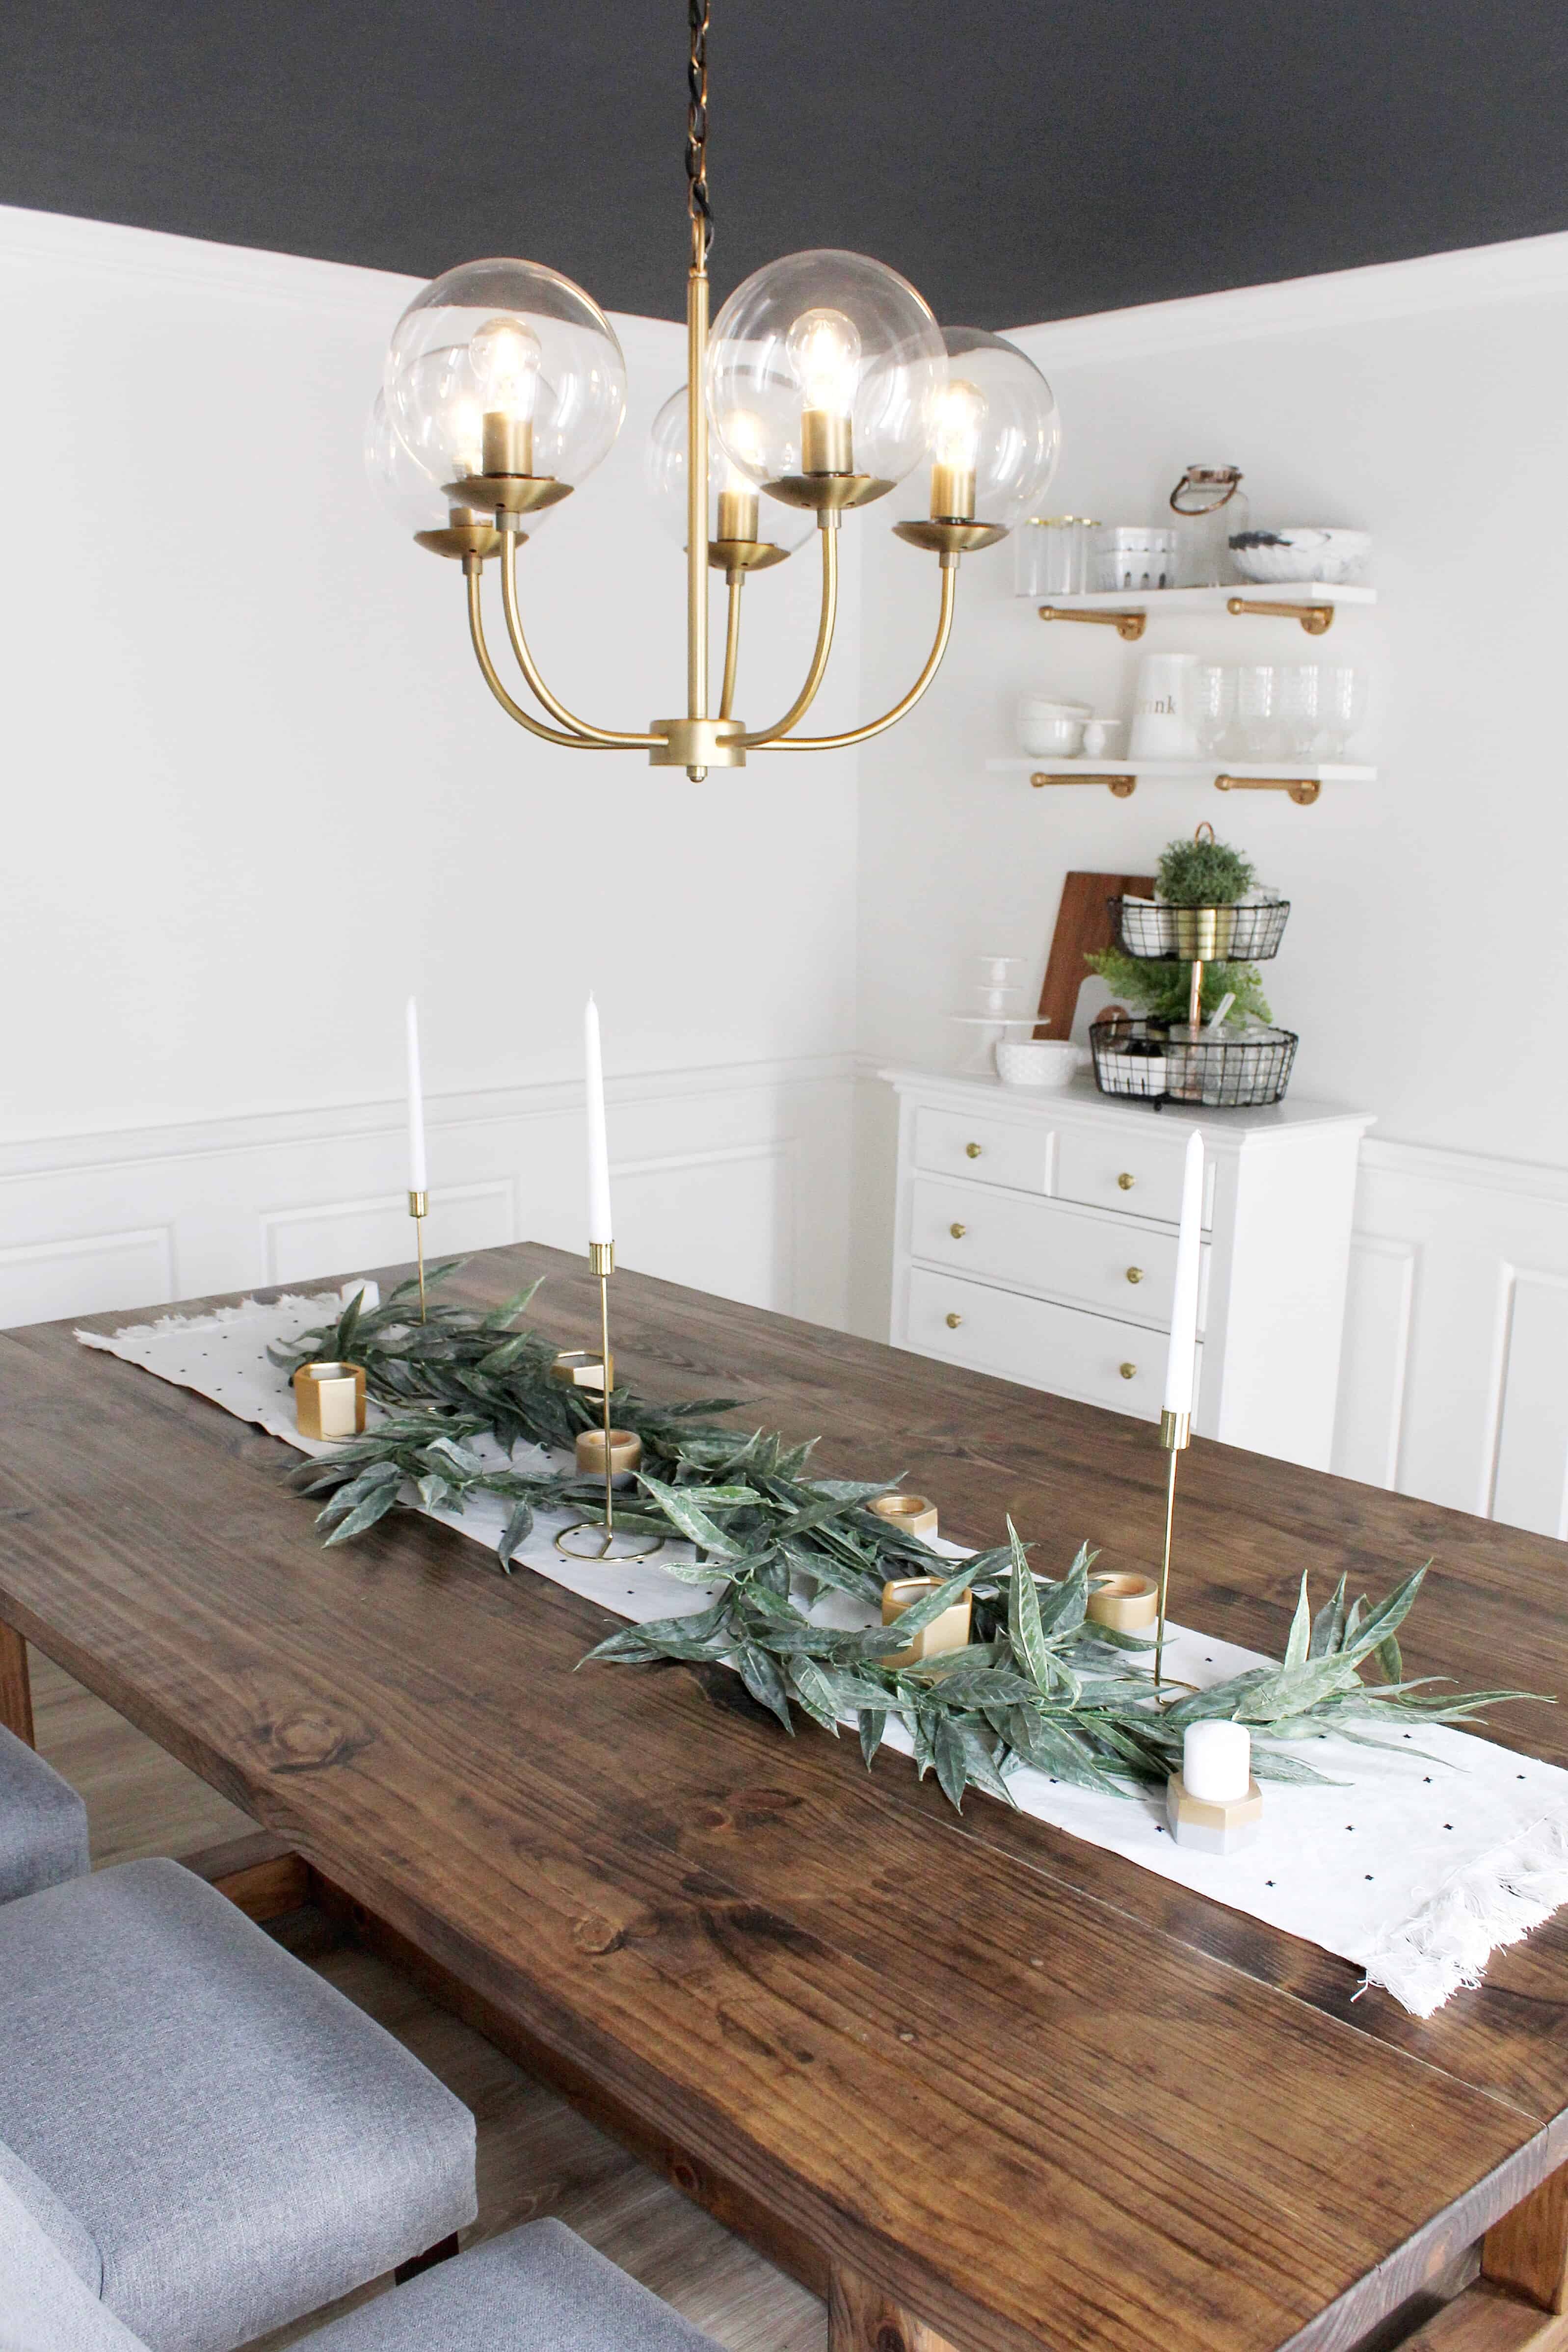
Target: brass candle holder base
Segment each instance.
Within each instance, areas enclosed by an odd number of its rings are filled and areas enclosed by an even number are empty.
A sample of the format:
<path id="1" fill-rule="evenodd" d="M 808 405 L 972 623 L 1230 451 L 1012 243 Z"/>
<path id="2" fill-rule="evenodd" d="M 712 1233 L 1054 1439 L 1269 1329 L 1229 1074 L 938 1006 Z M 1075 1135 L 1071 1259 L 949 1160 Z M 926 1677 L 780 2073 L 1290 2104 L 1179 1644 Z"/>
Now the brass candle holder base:
<path id="1" fill-rule="evenodd" d="M 300 1434 L 317 1441 L 331 1441 L 363 1433 L 366 1425 L 365 1369 L 361 1365 L 345 1362 L 318 1361 L 300 1367 L 292 1380 Z"/>
<path id="2" fill-rule="evenodd" d="M 648 1557 L 664 1547 L 662 1537 L 638 1533 L 582 1520 L 557 1533 L 553 1539 L 555 1549 L 566 1558 L 595 1562 L 627 1561 Z M 722 1571 L 716 1568 L 716 1577 Z"/>
<path id="3" fill-rule="evenodd" d="M 1129 1573 L 1109 1574 L 1092 1580 L 1087 1607 L 1087 1618 L 1117 1632 L 1140 1633 L 1158 1622 L 1158 1589 L 1152 1580 Z"/>
<path id="4" fill-rule="evenodd" d="M 428 1213 L 428 1194 L 426 1191 L 411 1188 L 407 1193 L 409 1213 L 416 1223 L 416 1235 L 417 1270 L 421 1324 L 426 1321 L 426 1297 L 423 1226 Z"/>
<path id="5" fill-rule="evenodd" d="M 931 1622 L 917 1633 L 909 1646 L 880 1660 L 886 1665 L 900 1666 L 967 1647 L 970 1639 L 971 1596 L 966 1592 Z M 942 1580 L 934 1576 L 892 1580 L 884 1584 L 881 1598 L 882 1623 L 888 1626 L 936 1589 Z"/>
<path id="6" fill-rule="evenodd" d="M 874 1513 L 911 1536 L 934 1538 L 938 1533 L 939 1517 L 937 1506 L 925 1496 L 895 1493 L 874 1497 L 869 1507 Z"/>
<path id="7" fill-rule="evenodd" d="M 640 1465 L 643 1454 L 642 1440 L 635 1433 L 613 1428 L 606 1433 L 599 1428 L 589 1428 L 579 1433 L 574 1442 L 577 1470 L 584 1475 L 603 1475 L 605 1465 L 606 1435 L 608 1442 L 608 1458 L 612 1476 L 634 1472 Z"/>
<path id="8" fill-rule="evenodd" d="M 1263 1798 L 1256 1779 L 1251 1779 L 1245 1797 L 1217 1803 L 1194 1798 L 1187 1790 L 1180 1771 L 1171 1773 L 1167 1783 L 1166 1815 L 1173 1834 L 1179 1844 L 1223 1856 L 1255 1842 L 1259 1833 Z"/>

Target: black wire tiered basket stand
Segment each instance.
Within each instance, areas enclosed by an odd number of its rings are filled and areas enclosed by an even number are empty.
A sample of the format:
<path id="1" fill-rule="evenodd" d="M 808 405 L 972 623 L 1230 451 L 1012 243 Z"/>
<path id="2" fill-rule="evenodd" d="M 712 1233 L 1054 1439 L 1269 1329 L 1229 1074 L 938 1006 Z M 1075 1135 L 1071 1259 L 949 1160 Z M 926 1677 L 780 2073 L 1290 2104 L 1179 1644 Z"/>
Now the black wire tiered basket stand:
<path id="1" fill-rule="evenodd" d="M 1139 960 L 1192 965 L 1188 1021 L 1183 1025 L 1111 1012 L 1093 1023 L 1089 1034 L 1097 1087 L 1104 1095 L 1142 1099 L 1157 1110 L 1167 1103 L 1212 1108 L 1266 1107 L 1282 1099 L 1287 1088 L 1300 1037 L 1281 1028 L 1258 1026 L 1234 1037 L 1201 1026 L 1203 966 L 1211 961 L 1254 961 L 1270 960 L 1278 951 L 1289 911 L 1287 900 L 1194 908 L 1121 897 L 1109 902 L 1124 952 Z"/>

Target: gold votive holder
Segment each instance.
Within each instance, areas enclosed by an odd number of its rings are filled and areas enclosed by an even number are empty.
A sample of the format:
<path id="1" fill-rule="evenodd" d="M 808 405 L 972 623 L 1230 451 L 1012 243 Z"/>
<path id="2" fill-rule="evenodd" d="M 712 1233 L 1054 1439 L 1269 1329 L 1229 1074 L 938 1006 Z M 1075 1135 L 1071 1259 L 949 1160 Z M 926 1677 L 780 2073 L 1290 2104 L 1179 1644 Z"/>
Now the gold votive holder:
<path id="1" fill-rule="evenodd" d="M 1087 1608 L 1088 1619 L 1119 1632 L 1138 1633 L 1157 1623 L 1158 1592 L 1153 1580 L 1129 1573 L 1114 1573 L 1091 1579 Z"/>
<path id="2" fill-rule="evenodd" d="M 642 1440 L 635 1433 L 613 1428 L 608 1432 L 609 1448 L 609 1467 L 612 1475 L 633 1472 L 639 1466 L 643 1454 Z M 584 1430 L 576 1435 L 574 1443 L 575 1462 L 579 1473 L 603 1475 L 605 1468 L 605 1431 L 596 1427 Z"/>
<path id="3" fill-rule="evenodd" d="M 971 1597 L 966 1591 L 931 1623 L 917 1633 L 909 1646 L 881 1660 L 884 1664 L 899 1665 L 963 1649 L 970 1643 Z M 933 1577 L 896 1579 L 884 1583 L 880 1601 L 883 1626 L 893 1625 L 901 1615 L 936 1589 L 942 1580 Z"/>
<path id="4" fill-rule="evenodd" d="M 605 1386 L 606 1360 L 602 1350 L 563 1350 L 558 1352 L 550 1369 L 550 1378 L 566 1386 L 603 1391 Z M 614 1387 L 614 1366 L 612 1358 L 608 1364 L 608 1386 Z"/>
<path id="5" fill-rule="evenodd" d="M 312 1440 L 331 1441 L 363 1433 L 366 1423 L 365 1372 L 363 1366 L 344 1362 L 319 1361 L 301 1366 L 292 1377 L 299 1433 Z"/>
<path id="6" fill-rule="evenodd" d="M 869 1507 L 874 1513 L 912 1536 L 935 1538 L 938 1531 L 938 1508 L 929 1498 L 920 1496 L 894 1493 L 875 1497 Z"/>
<path id="7" fill-rule="evenodd" d="M 1250 1779 L 1246 1796 L 1218 1803 L 1194 1798 L 1186 1789 L 1180 1771 L 1171 1773 L 1167 1785 L 1167 1819 L 1172 1833 L 1181 1845 L 1223 1856 L 1254 1842 L 1259 1834 L 1262 1811 L 1262 1795 L 1256 1779 Z"/>

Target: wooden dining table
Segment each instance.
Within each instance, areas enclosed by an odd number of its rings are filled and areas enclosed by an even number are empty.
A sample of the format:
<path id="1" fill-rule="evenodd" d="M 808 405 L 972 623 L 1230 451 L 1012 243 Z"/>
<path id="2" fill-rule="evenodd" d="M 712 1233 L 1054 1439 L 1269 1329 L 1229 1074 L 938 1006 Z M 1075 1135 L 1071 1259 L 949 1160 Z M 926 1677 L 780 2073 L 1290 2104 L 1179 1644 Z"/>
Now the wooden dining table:
<path id="1" fill-rule="evenodd" d="M 323 1551 L 279 1441 L 50 1324 L 0 1333 L 0 1717 L 27 1731 L 26 1646 L 32 1643 L 250 1815 L 266 1841 L 256 1883 L 310 1893 L 828 2299 L 833 2352 L 1313 2352 L 1411 2338 L 1459 2352 L 1545 2352 L 1563 2334 L 1568 2183 L 1568 1917 L 1491 1958 L 1482 1985 L 1418 2021 L 1342 1959 L 976 1793 L 959 1814 L 898 1755 L 875 1761 L 802 1719 L 792 1740 L 728 1671 L 579 1664 L 616 1620 L 539 1573 L 500 1574 L 485 1549 L 420 1515 L 396 1511 L 356 1543 Z M 939 1500 L 944 1536 L 993 1544 L 1010 1515 L 1047 1571 L 1090 1540 L 1106 1568 L 1149 1571 L 1158 1561 L 1165 1459 L 1148 1424 L 625 1272 L 612 1282 L 617 1374 L 652 1398 L 734 1397 L 736 1424 L 818 1436 L 821 1474 L 893 1477 Z M 1241 1643 L 1279 1653 L 1301 1572 L 1376 1592 L 1432 1559 L 1406 1649 L 1410 1670 L 1568 1693 L 1568 1549 L 1555 1541 L 1200 1440 L 1184 1463 L 1174 1580 L 1176 1614 Z M 542 1272 L 532 1318 L 563 1348 L 595 1334 L 598 1288 L 581 1259 L 524 1244 L 470 1259 L 452 1291 L 490 1306 Z M 1509 1706 L 1491 1736 L 1568 1763 L 1565 1712 Z"/>

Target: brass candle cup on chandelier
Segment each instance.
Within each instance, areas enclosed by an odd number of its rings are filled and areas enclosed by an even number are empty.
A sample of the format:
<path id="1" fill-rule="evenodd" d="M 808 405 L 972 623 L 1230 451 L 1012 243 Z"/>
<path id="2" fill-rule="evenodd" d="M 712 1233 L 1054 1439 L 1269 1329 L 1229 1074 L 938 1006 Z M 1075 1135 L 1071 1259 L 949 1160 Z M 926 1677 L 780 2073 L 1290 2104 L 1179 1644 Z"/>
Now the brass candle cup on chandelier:
<path id="1" fill-rule="evenodd" d="M 909 1646 L 881 1660 L 882 1664 L 897 1666 L 965 1648 L 970 1641 L 971 1597 L 966 1591 L 934 1621 L 917 1633 Z M 884 1627 L 895 1624 L 900 1616 L 936 1590 L 942 1580 L 934 1576 L 892 1580 L 883 1584 L 880 1612 Z"/>
<path id="2" fill-rule="evenodd" d="M 934 1538 L 938 1532 L 939 1515 L 937 1506 L 926 1496 L 895 1493 L 874 1497 L 869 1507 L 875 1514 L 911 1536 Z"/>
<path id="3" fill-rule="evenodd" d="M 366 1425 L 365 1369 L 350 1362 L 319 1361 L 301 1366 L 292 1376 L 299 1433 L 316 1441 L 331 1441 L 363 1433 Z"/>

